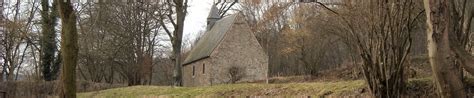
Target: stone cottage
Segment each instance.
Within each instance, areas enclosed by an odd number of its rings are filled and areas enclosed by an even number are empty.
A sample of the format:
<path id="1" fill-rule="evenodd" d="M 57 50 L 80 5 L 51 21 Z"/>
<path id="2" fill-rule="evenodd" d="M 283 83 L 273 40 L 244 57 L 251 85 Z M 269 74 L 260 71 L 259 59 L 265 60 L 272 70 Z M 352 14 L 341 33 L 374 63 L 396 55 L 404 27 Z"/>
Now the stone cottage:
<path id="1" fill-rule="evenodd" d="M 254 35 L 249 28 L 249 26 L 244 19 L 243 15 L 239 13 L 220 18 L 217 12 L 217 8 L 213 6 L 209 15 L 207 31 L 197 43 L 183 62 L 183 86 L 206 86 L 234 82 L 246 82 L 266 80 L 268 76 L 268 57 Z"/>

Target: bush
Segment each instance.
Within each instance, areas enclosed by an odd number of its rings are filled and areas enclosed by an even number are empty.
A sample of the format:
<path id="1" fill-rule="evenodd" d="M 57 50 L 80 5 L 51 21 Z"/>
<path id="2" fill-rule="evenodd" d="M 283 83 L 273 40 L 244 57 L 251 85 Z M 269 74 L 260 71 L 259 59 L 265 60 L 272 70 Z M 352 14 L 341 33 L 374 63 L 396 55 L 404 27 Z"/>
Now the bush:
<path id="1" fill-rule="evenodd" d="M 229 83 L 235 83 L 243 78 L 244 74 L 245 73 L 241 71 L 245 71 L 241 69 L 243 68 L 236 67 L 235 66 L 231 67 L 228 69 L 229 79 L 230 77 Z"/>

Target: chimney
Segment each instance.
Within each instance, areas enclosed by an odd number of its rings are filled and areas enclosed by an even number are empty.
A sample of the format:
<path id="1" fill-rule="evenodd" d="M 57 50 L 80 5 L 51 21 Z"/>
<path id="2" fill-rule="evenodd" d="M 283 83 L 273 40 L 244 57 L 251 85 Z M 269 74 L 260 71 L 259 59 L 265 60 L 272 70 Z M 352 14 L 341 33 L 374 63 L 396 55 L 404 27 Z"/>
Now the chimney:
<path id="1" fill-rule="evenodd" d="M 217 9 L 216 4 L 212 4 L 214 5 L 212 6 L 209 14 L 207 20 L 207 31 L 211 30 L 216 21 L 218 21 L 221 17 L 220 18 L 218 7 Z"/>

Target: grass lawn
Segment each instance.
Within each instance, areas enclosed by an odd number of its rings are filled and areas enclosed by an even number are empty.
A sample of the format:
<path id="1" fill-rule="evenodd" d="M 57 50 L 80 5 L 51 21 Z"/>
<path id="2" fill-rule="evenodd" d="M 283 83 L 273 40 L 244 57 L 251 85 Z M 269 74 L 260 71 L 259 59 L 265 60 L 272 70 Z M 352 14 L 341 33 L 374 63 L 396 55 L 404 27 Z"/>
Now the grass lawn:
<path id="1" fill-rule="evenodd" d="M 82 93 L 77 94 L 79 98 L 117 98 L 115 97 L 124 98 L 122 97 L 128 98 L 132 97 L 149 98 L 163 97 L 167 98 L 172 97 L 213 97 L 232 96 L 236 97 L 243 96 L 273 96 L 271 97 L 279 96 L 284 97 L 291 96 L 289 97 L 326 96 L 340 97 L 343 96 L 366 96 L 370 95 L 364 80 L 347 80 L 349 81 L 333 82 L 319 82 L 297 83 L 287 83 L 265 84 L 254 83 L 232 84 L 225 84 L 212 86 L 194 87 L 181 87 L 159 86 L 135 86 L 111 89 L 99 91 Z M 406 96 L 420 97 L 421 96 L 436 96 L 433 86 L 433 82 L 430 76 L 425 78 L 409 79 L 405 89 Z M 474 85 L 474 78 L 465 78 L 465 83 L 468 88 Z"/>
<path id="2" fill-rule="evenodd" d="M 355 81 L 332 82 L 299 83 L 269 84 L 248 83 L 244 84 L 227 84 L 211 86 L 201 87 L 181 87 L 159 86 L 135 86 L 120 88 L 111 89 L 93 92 L 81 93 L 77 94 L 79 98 L 102 97 L 131 97 L 172 96 L 208 96 L 273 96 L 320 96 L 324 95 L 339 96 L 361 94 L 368 91 L 363 89 L 367 86 L 366 85 L 363 80 L 353 80 Z"/>

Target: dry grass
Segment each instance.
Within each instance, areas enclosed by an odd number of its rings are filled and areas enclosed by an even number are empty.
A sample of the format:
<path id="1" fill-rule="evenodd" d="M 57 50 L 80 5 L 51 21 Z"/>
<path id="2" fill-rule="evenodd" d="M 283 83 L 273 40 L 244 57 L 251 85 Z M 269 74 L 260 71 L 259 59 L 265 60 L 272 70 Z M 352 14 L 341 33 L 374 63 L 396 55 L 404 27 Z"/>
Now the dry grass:
<path id="1" fill-rule="evenodd" d="M 171 97 L 171 96 L 192 97 L 235 96 L 294 96 L 339 96 L 367 96 L 369 93 L 363 80 L 346 80 L 348 81 L 330 82 L 318 82 L 296 83 L 285 83 L 271 84 L 253 83 L 231 84 L 227 84 L 202 87 L 181 87 L 159 86 L 136 86 L 121 88 L 111 89 L 99 91 L 83 93 L 78 94 L 78 98 L 104 97 L 108 98 L 123 97 L 129 98 L 130 97 L 150 97 L 154 96 Z M 433 86 L 433 82 L 430 76 L 423 78 L 409 79 L 406 88 L 406 96 L 418 97 L 425 96 L 436 96 Z M 474 78 L 466 78 L 465 83 L 468 88 L 469 94 L 472 95 L 474 82 Z"/>
<path id="2" fill-rule="evenodd" d="M 134 97 L 157 96 L 284 96 L 288 95 L 293 96 L 318 96 L 329 95 L 333 96 L 356 95 L 363 95 L 366 90 L 364 90 L 366 84 L 361 80 L 354 80 L 356 81 L 333 82 L 304 83 L 297 83 L 275 84 L 260 84 L 256 83 L 234 84 L 228 84 L 212 86 L 204 87 L 180 87 L 158 86 L 136 86 L 123 88 L 119 88 L 100 91 L 94 92 L 82 93 L 78 94 L 80 98 L 101 97 Z"/>

